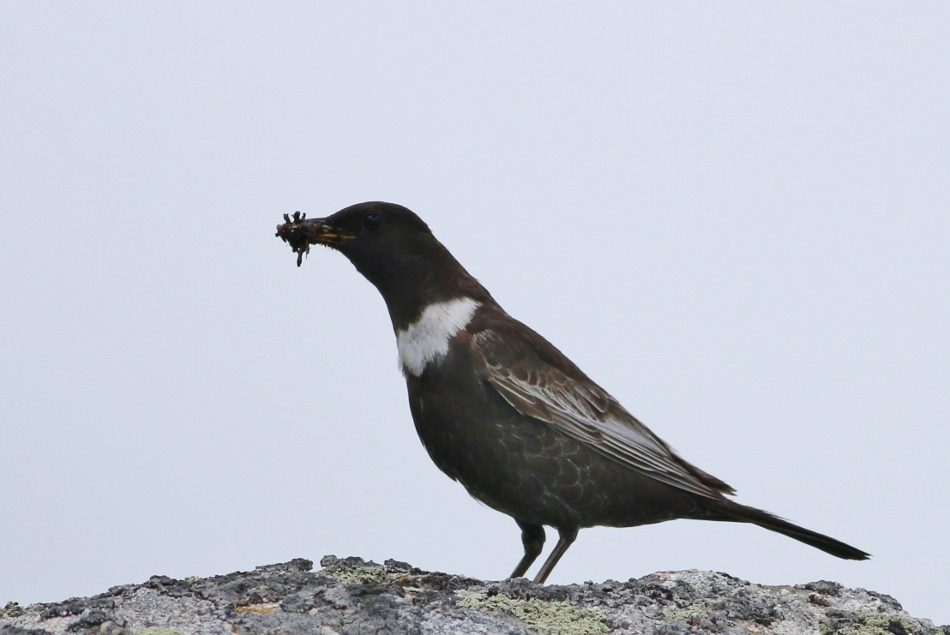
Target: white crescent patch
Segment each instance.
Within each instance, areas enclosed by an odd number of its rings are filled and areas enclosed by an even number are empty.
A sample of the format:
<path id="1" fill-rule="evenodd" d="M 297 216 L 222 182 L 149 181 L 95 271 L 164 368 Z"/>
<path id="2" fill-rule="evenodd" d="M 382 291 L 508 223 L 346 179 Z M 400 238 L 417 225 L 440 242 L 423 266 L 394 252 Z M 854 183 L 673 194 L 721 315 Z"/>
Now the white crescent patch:
<path id="1" fill-rule="evenodd" d="M 467 296 L 449 301 L 430 304 L 425 309 L 419 319 L 404 330 L 397 331 L 398 360 L 403 374 L 420 377 L 427 364 L 433 361 L 438 361 L 446 356 L 450 339 L 467 326 L 480 304 Z"/>

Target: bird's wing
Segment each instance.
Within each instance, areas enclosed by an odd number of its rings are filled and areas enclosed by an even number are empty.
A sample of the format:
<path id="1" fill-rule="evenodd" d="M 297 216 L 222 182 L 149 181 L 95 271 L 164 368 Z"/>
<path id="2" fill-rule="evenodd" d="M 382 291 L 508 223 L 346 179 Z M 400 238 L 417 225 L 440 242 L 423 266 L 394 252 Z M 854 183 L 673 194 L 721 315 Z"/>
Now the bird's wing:
<path id="1" fill-rule="evenodd" d="M 722 494 L 735 493 L 730 486 L 685 461 L 675 451 L 628 412 L 609 394 L 590 380 L 560 352 L 537 334 L 530 332 L 538 341 L 515 338 L 488 328 L 476 334 L 472 342 L 474 350 L 484 363 L 483 370 L 488 381 L 509 404 L 522 414 L 540 420 L 607 457 L 669 485 L 709 498 L 720 499 Z"/>

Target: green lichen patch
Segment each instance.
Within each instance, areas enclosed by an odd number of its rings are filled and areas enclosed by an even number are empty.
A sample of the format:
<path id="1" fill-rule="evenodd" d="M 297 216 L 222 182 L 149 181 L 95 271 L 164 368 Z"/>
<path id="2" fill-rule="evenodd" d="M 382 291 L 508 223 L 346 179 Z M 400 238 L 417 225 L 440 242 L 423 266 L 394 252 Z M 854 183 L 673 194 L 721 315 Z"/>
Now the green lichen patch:
<path id="1" fill-rule="evenodd" d="M 845 624 L 839 623 L 823 623 L 818 626 L 822 635 L 913 635 L 917 634 L 917 628 L 912 621 L 899 615 L 884 613 L 868 613 L 864 615 L 852 615 Z"/>
<path id="2" fill-rule="evenodd" d="M 873 613 L 865 616 L 851 624 L 835 631 L 835 635 L 913 635 L 918 631 L 911 620 L 891 614 Z"/>
<path id="3" fill-rule="evenodd" d="M 148 627 L 134 631 L 134 635 L 184 635 L 180 630 L 165 627 Z"/>
<path id="4" fill-rule="evenodd" d="M 391 576 L 383 566 L 372 563 L 368 563 L 355 566 L 335 567 L 327 567 L 320 572 L 344 585 L 355 584 L 380 584 L 398 578 L 399 576 Z"/>
<path id="5" fill-rule="evenodd" d="M 663 609 L 664 616 L 671 620 L 684 622 L 695 625 L 698 625 L 701 620 L 710 616 L 711 610 L 705 602 L 698 602 L 682 608 L 676 608 L 672 607 Z"/>
<path id="6" fill-rule="evenodd" d="M 19 603 L 14 601 L 10 601 L 2 608 L 0 608 L 0 617 L 16 617 L 21 615 L 25 612 L 22 607 L 20 607 Z"/>
<path id="7" fill-rule="evenodd" d="M 483 593 L 463 593 L 458 603 L 462 607 L 469 608 L 487 613 L 499 613 L 515 617 L 530 627 L 546 635 L 605 635 L 609 632 L 603 613 L 595 609 L 582 609 L 564 601 L 547 601 L 539 599 L 514 599 L 501 594 L 490 595 Z"/>

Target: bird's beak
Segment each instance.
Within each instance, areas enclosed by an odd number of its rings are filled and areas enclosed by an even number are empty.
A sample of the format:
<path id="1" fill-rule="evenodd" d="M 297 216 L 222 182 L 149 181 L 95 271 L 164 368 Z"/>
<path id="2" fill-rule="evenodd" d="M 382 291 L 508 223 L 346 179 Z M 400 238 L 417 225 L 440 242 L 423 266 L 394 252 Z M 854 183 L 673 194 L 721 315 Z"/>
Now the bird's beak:
<path id="1" fill-rule="evenodd" d="M 290 215 L 284 214 L 285 223 L 278 225 L 276 236 L 289 244 L 294 252 L 298 255 L 297 262 L 298 268 L 301 264 L 303 256 L 309 253 L 310 244 L 321 244 L 329 246 L 333 246 L 347 240 L 356 239 L 356 234 L 333 226 L 327 223 L 325 218 L 311 219 L 306 219 L 306 215 L 296 211 L 291 219 Z"/>

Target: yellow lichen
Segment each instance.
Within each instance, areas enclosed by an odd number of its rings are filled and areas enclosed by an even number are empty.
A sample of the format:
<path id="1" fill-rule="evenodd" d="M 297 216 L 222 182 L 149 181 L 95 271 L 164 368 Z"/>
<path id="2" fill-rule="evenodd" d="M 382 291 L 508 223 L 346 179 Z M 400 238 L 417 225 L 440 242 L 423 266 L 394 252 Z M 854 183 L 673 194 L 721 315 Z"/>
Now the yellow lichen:
<path id="1" fill-rule="evenodd" d="M 253 604 L 242 606 L 236 606 L 235 609 L 237 612 L 258 614 L 267 614 L 273 612 L 279 608 L 279 603 L 260 603 L 258 604 Z"/>
<path id="2" fill-rule="evenodd" d="M 877 613 L 873 613 L 865 616 L 860 623 L 852 624 L 836 631 L 835 635 L 892 635 L 896 631 L 891 628 L 891 624 L 896 621 L 907 633 L 912 634 L 917 631 L 912 621 L 899 616 Z"/>
<path id="3" fill-rule="evenodd" d="M 153 627 L 147 627 L 134 631 L 134 635 L 184 635 L 182 632 L 176 629 L 165 627 L 151 626 Z"/>
<path id="4" fill-rule="evenodd" d="M 350 584 L 378 584 L 389 580 L 390 576 L 383 566 L 375 565 L 365 565 L 336 569 L 323 569 L 321 573 L 345 585 Z"/>
<path id="5" fill-rule="evenodd" d="M 662 611 L 665 616 L 670 620 L 681 621 L 696 625 L 704 618 L 708 617 L 711 611 L 705 602 L 699 602 L 682 608 L 667 608 Z"/>
<path id="6" fill-rule="evenodd" d="M 603 613 L 594 609 L 581 609 L 563 601 L 546 601 L 538 599 L 514 599 L 501 594 L 490 596 L 482 593 L 464 594 L 459 601 L 460 606 L 490 613 L 502 613 L 517 618 L 532 628 L 547 635 L 605 635 L 609 632 Z"/>

